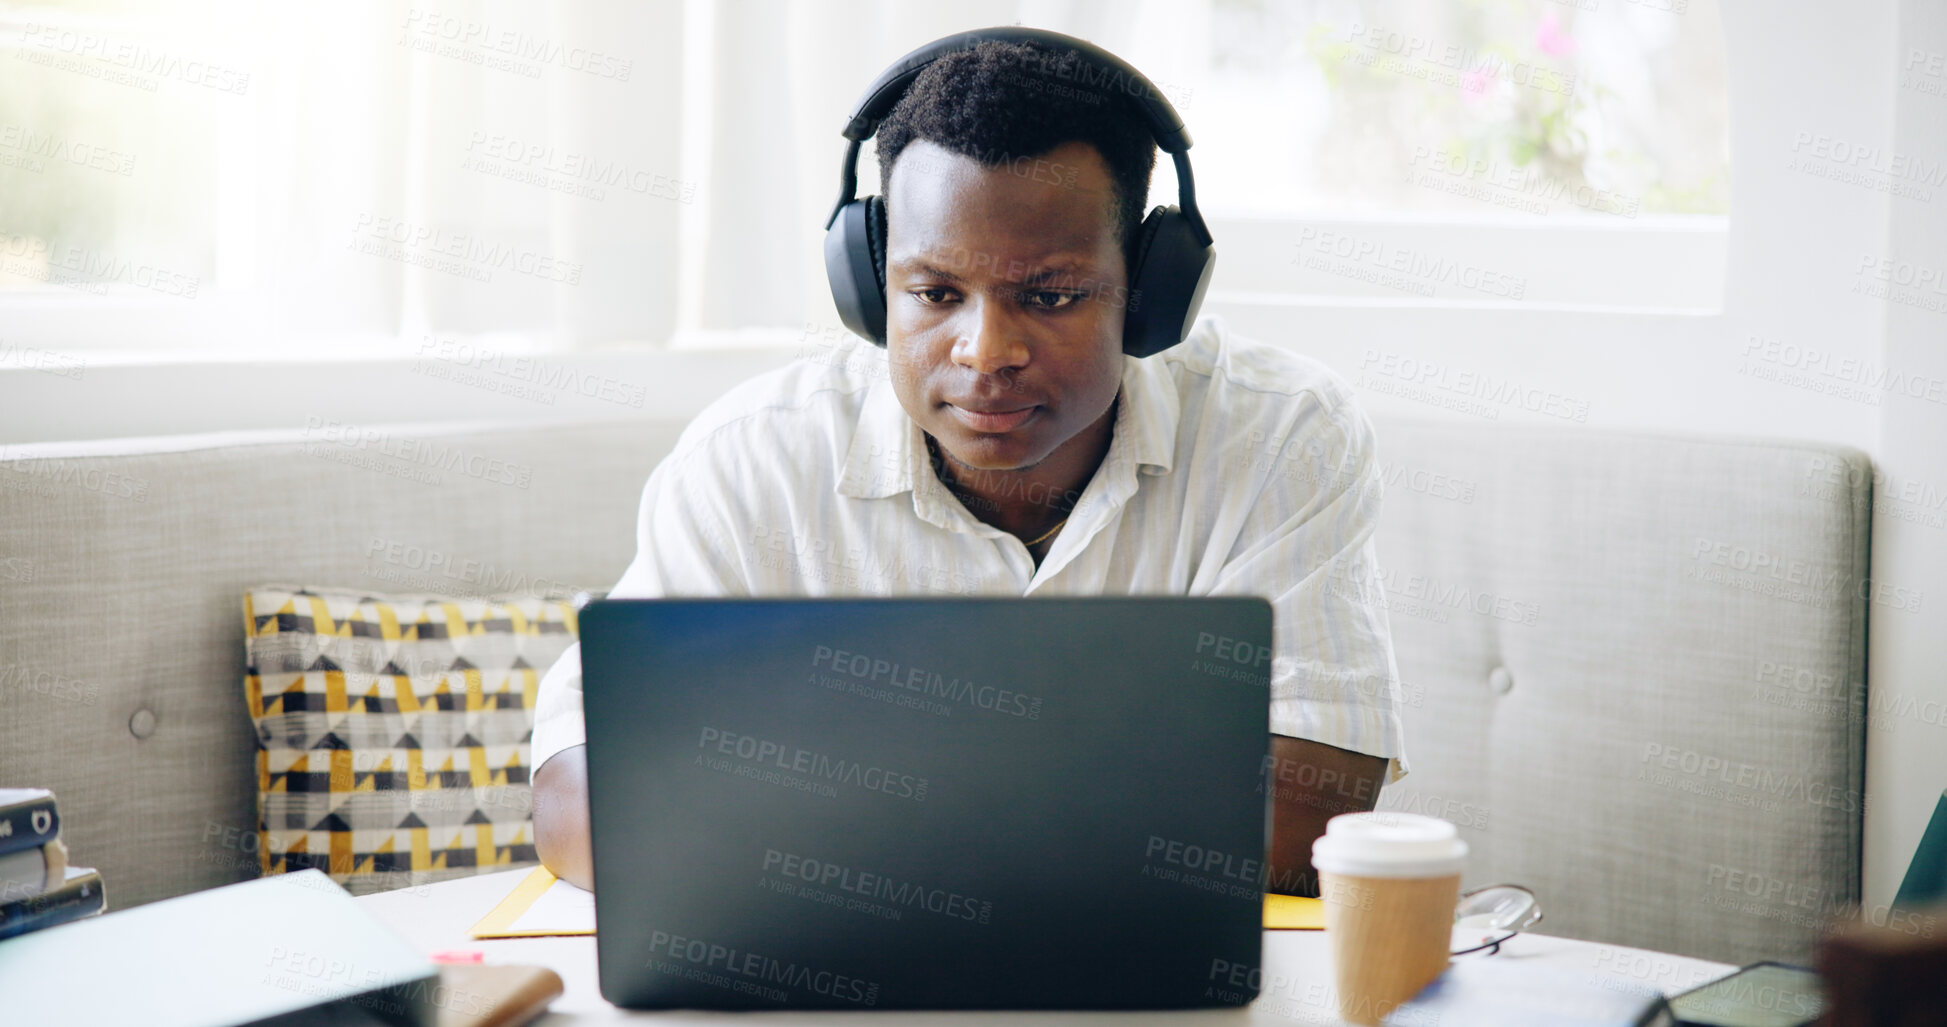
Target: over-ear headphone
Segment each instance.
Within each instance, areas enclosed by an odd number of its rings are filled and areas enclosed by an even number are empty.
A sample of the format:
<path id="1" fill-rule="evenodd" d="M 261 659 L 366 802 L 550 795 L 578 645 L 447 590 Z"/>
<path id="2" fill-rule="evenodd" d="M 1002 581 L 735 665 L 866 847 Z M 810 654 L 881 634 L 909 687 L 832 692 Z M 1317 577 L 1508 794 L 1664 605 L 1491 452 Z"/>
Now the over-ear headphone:
<path id="1" fill-rule="evenodd" d="M 882 346 L 886 345 L 885 208 L 880 196 L 857 197 L 857 163 L 861 143 L 872 136 L 923 69 L 943 55 L 969 49 L 981 41 L 1023 42 L 1078 51 L 1100 80 L 1132 96 L 1158 147 L 1172 155 L 1178 182 L 1180 206 L 1157 206 L 1144 220 L 1129 271 L 1129 290 L 1124 329 L 1124 352 L 1141 358 L 1168 348 L 1188 337 L 1214 265 L 1213 239 L 1195 203 L 1194 184 L 1187 154 L 1192 139 L 1171 104 L 1147 78 L 1116 56 L 1083 40 L 1050 31 L 1010 26 L 961 33 L 932 42 L 900 58 L 873 82 L 853 111 L 842 134 L 850 142 L 844 160 L 840 197 L 828 221 L 824 252 L 830 286 L 841 320 L 848 329 Z"/>

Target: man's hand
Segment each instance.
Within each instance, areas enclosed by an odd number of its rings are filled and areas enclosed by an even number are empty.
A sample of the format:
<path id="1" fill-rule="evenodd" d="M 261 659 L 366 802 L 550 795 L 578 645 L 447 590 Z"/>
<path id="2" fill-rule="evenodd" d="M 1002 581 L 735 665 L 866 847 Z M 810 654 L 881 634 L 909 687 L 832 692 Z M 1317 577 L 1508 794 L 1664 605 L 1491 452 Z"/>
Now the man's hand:
<path id="1" fill-rule="evenodd" d="M 533 818 L 537 854 L 541 861 L 556 877 L 587 890 L 593 890 L 591 840 L 589 828 L 586 753 L 585 745 L 579 745 L 557 752 L 536 771 L 532 784 L 534 805 Z"/>
<path id="2" fill-rule="evenodd" d="M 1272 734 L 1267 786 L 1273 788 L 1273 825 L 1266 891 L 1316 897 L 1320 890 L 1310 860 L 1312 842 L 1325 833 L 1327 821 L 1338 814 L 1373 810 L 1388 767 L 1388 760 L 1309 740 Z"/>

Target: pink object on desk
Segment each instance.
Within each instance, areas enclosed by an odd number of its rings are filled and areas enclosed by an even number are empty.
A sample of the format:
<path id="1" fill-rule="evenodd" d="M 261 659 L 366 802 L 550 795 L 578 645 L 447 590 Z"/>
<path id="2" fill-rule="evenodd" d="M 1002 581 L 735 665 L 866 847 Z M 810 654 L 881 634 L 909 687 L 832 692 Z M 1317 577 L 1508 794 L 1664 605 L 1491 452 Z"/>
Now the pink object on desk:
<path id="1" fill-rule="evenodd" d="M 484 958 L 484 952 L 477 950 L 441 950 L 431 954 L 429 958 L 436 963 L 481 963 Z"/>

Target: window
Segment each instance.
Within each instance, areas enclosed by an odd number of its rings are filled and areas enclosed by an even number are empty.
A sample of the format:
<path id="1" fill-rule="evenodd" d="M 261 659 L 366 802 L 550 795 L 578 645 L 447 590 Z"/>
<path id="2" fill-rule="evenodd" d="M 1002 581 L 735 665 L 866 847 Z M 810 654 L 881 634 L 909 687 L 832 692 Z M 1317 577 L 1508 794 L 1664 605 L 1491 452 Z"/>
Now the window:
<path id="1" fill-rule="evenodd" d="M 1670 1 L 1596 3 L 1373 0 L 1220 0 L 1211 8 L 1211 43 L 1202 83 L 1186 105 L 1196 123 L 1201 173 L 1217 213 L 1510 215 L 1564 218 L 1728 214 L 1728 134 L 1722 42 L 1712 3 L 1670 12 Z"/>
<path id="2" fill-rule="evenodd" d="M 840 117 L 882 65 L 926 41 L 976 25 L 1023 22 L 1092 39 L 1141 67 L 1179 107 L 1193 133 L 1200 194 L 1221 248 L 1212 300 L 1270 296 L 1320 302 L 1710 309 L 1720 302 L 1728 196 L 1728 139 L 1722 39 L 1713 0 L 1148 0 L 1061 5 L 1009 0 L 916 6 L 888 0 L 668 0 L 653 4 L 435 0 L 328 7 L 171 0 L 166 17 L 130 0 L 0 1 L 0 314 L 13 340 L 66 349 L 304 357 L 351 353 L 408 355 L 428 339 L 490 339 L 501 351 L 779 339 L 809 324 L 834 324 L 819 254 L 840 155 Z M 1171 202 L 1176 183 L 1161 161 L 1152 201 Z M 869 150 L 860 164 L 869 190 L 876 174 Z"/>
<path id="3" fill-rule="evenodd" d="M 409 354 L 429 337 L 494 336 L 501 348 L 665 339 L 674 303 L 656 292 L 672 275 L 677 208 L 695 199 L 696 183 L 680 181 L 670 68 L 679 44 L 666 6 L 525 3 L 486 0 L 350 6 L 254 5 L 231 0 L 170 0 L 165 17 L 129 0 L 69 0 L 0 7 L 0 304 L 11 335 L 66 348 L 231 353 L 255 358 Z"/>
<path id="4" fill-rule="evenodd" d="M 1222 294 L 1338 296 L 1378 302 L 1457 304 L 1549 304 L 1609 308 L 1715 309 L 1721 302 L 1729 189 L 1729 143 L 1722 39 L 1714 2 L 1488 0 L 1216 0 L 1209 10 L 1209 46 L 1183 112 L 1194 133 L 1199 195 L 1226 243 L 1215 288 Z"/>

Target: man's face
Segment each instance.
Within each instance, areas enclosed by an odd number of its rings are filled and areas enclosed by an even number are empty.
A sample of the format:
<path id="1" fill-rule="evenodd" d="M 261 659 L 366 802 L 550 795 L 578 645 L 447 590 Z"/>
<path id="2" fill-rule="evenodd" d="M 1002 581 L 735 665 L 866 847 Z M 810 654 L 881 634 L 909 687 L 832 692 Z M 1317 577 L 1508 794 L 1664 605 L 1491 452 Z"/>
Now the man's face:
<path id="1" fill-rule="evenodd" d="M 887 337 L 895 390 L 908 415 L 960 465 L 977 470 L 1013 471 L 1030 469 L 1105 415 L 1120 388 L 1126 269 L 1112 214 L 1113 181 L 1097 150 L 1084 143 L 1066 143 L 1038 157 L 989 168 L 926 140 L 914 140 L 899 154 L 887 185 Z"/>

